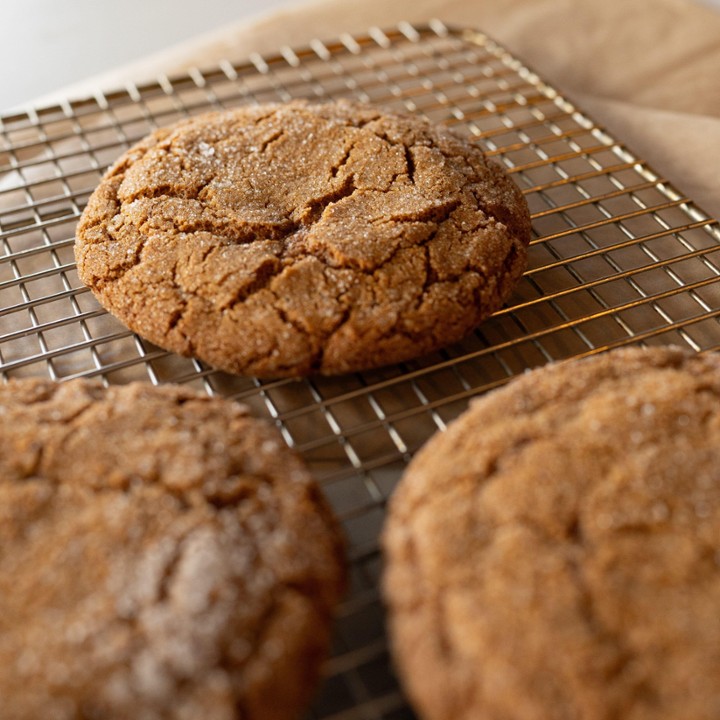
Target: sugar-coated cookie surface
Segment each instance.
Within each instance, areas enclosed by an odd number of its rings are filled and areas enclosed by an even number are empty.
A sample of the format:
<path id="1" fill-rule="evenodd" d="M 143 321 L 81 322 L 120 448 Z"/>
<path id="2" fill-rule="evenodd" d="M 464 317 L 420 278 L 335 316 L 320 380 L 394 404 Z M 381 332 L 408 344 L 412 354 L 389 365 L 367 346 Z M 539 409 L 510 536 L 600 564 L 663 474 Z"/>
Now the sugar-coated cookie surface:
<path id="1" fill-rule="evenodd" d="M 690 354 L 676 348 L 631 348 L 539 369 L 478 400 L 445 433 L 434 437 L 412 462 L 393 499 L 384 541 L 387 569 L 384 582 L 395 656 L 409 695 L 424 720 L 566 720 L 711 720 L 720 714 L 720 356 Z"/>
<path id="2" fill-rule="evenodd" d="M 249 416 L 243 406 L 180 389 L 139 384 L 106 388 L 83 380 L 57 384 L 42 380 L 24 380 L 0 386 L 0 716 L 5 720 L 139 720 L 287 720 L 298 718 L 315 687 L 320 663 L 327 650 L 331 614 L 344 584 L 342 545 L 334 521 L 306 469 L 270 426 Z"/>
<path id="3" fill-rule="evenodd" d="M 525 267 L 530 228 L 527 205 L 520 191 L 497 164 L 486 159 L 480 148 L 419 117 L 388 114 L 364 104 L 345 102 L 315 104 L 296 101 L 285 104 L 269 104 L 198 116 L 157 131 L 124 154 L 107 173 L 88 203 L 77 229 L 76 254 L 78 273 L 104 306 L 131 329 L 164 348 L 197 357 L 232 373 L 269 377 L 343 373 L 406 360 L 460 339 L 505 302 Z"/>

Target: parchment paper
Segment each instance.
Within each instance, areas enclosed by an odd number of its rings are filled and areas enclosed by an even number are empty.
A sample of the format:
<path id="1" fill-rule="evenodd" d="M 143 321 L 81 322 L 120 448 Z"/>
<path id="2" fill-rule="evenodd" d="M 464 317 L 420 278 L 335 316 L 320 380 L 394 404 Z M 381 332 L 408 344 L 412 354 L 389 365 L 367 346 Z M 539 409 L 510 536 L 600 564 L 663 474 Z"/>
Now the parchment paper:
<path id="1" fill-rule="evenodd" d="M 313 38 L 332 39 L 344 32 L 363 32 L 371 26 L 391 26 L 404 19 L 415 23 L 435 17 L 452 24 L 478 28 L 498 40 L 577 104 L 715 218 L 720 217 L 720 13 L 690 0 L 481 0 L 322 0 L 277 13 L 252 23 L 240 23 L 58 92 L 65 97 L 80 96 L 97 88 L 109 89 L 194 67 L 212 66 L 223 59 L 239 62 L 252 52 L 271 52 L 283 45 L 303 45 Z"/>

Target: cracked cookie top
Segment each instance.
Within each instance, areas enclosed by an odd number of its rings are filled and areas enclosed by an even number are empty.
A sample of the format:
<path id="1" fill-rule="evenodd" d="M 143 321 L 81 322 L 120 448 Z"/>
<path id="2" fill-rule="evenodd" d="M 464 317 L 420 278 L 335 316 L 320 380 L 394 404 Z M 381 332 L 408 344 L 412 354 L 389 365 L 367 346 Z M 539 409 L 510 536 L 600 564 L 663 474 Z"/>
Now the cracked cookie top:
<path id="1" fill-rule="evenodd" d="M 418 117 L 389 115 L 365 105 L 342 102 L 313 105 L 297 101 L 201 115 L 155 132 L 126 153 L 112 166 L 91 198 L 77 228 L 76 255 L 79 275 L 108 310 L 134 331 L 161 346 L 234 373 L 270 377 L 343 373 L 406 360 L 460 339 L 504 302 L 524 269 L 530 233 L 529 215 L 523 196 L 498 165 L 487 160 L 479 148 Z"/>
<path id="2" fill-rule="evenodd" d="M 710 720 L 720 714 L 720 355 L 695 355 L 672 348 L 632 349 L 547 367 L 524 376 L 480 400 L 416 456 L 393 499 L 384 542 L 388 567 L 384 582 L 396 658 L 411 697 L 426 720 L 460 719 L 582 720 Z"/>
<path id="3" fill-rule="evenodd" d="M 57 384 L 41 380 L 24 380 L 0 386 L 0 694 L 3 720 L 55 719 L 234 720 L 289 720 L 297 717 L 314 689 L 320 661 L 327 648 L 331 613 L 343 586 L 342 547 L 334 520 L 303 465 L 271 426 L 248 416 L 244 406 L 181 389 L 140 384 L 106 388 L 83 380 Z"/>

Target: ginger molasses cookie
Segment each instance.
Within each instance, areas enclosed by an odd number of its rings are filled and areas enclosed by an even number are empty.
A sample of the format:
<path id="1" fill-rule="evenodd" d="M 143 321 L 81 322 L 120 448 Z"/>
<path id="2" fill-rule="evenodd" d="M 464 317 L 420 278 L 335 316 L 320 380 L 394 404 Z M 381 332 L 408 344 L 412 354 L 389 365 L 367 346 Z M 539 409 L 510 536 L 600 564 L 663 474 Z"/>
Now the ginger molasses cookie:
<path id="1" fill-rule="evenodd" d="M 331 613 L 343 587 L 342 547 L 334 520 L 305 468 L 272 427 L 250 417 L 242 406 L 182 389 L 139 384 L 106 388 L 82 380 L 56 384 L 40 379 L 0 385 L 0 694 L 3 720 L 74 720 L 98 718 L 105 720 L 282 720 L 298 717 L 313 690 L 320 662 L 327 649 Z"/>
<path id="2" fill-rule="evenodd" d="M 80 278 L 92 289 L 102 305 L 138 334 L 167 349 L 199 358 L 228 372 L 268 377 L 342 373 L 402 361 L 459 340 L 505 301 L 525 267 L 531 225 L 524 197 L 497 164 L 487 160 L 480 148 L 418 117 L 391 115 L 365 105 L 341 102 L 314 105 L 296 101 L 285 104 L 269 104 L 198 116 L 157 131 L 125 153 L 107 172 L 84 212 L 77 229 L 76 256 Z"/>
<path id="3" fill-rule="evenodd" d="M 678 349 L 622 349 L 592 359 L 562 363 L 532 372 L 479 400 L 443 434 L 433 438 L 412 462 L 393 499 L 384 542 L 388 564 L 384 584 L 396 659 L 410 697 L 425 720 L 568 720 L 711 720 L 720 714 L 720 356 L 690 354 Z"/>

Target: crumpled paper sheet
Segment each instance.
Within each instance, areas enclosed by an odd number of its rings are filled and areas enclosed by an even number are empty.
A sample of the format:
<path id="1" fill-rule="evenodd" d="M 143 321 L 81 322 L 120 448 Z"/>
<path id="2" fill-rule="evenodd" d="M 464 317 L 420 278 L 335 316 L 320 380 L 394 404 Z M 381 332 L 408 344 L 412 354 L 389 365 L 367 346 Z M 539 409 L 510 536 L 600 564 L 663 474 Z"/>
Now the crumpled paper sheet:
<path id="1" fill-rule="evenodd" d="M 300 5 L 251 23 L 239 23 L 61 91 L 63 97 L 78 96 L 98 88 L 108 89 L 195 67 L 213 66 L 223 59 L 239 62 L 252 52 L 271 52 L 283 45 L 302 46 L 313 38 L 332 39 L 344 32 L 360 33 L 372 26 L 392 26 L 403 20 L 417 23 L 436 17 L 449 24 L 480 29 L 498 41 L 547 80 L 713 217 L 720 218 L 720 13 L 691 0 L 455 0 L 326 0 Z"/>

